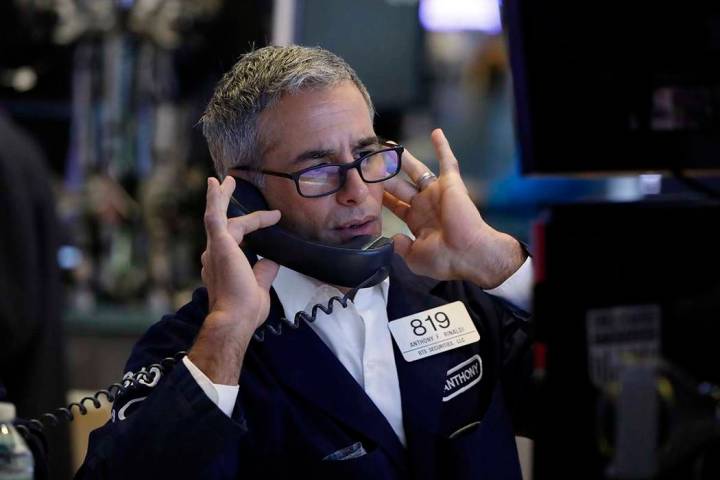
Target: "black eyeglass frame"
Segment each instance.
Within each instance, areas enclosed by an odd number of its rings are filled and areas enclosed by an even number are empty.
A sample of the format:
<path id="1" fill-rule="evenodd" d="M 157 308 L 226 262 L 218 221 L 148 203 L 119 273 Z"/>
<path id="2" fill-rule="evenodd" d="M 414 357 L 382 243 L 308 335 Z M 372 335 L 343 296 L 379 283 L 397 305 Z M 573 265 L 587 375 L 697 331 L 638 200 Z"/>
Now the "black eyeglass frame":
<path id="1" fill-rule="evenodd" d="M 395 176 L 401 171 L 402 161 L 402 154 L 404 151 L 404 147 L 400 145 L 388 144 L 388 148 L 384 148 L 364 155 L 350 163 L 325 163 L 308 167 L 292 173 L 287 173 L 249 167 L 250 166 L 238 166 L 230 168 L 229 170 L 249 171 L 290 179 L 294 181 L 298 194 L 305 198 L 318 198 L 333 194 L 342 189 L 347 181 L 347 172 L 352 169 L 357 169 L 362 180 L 366 183 L 378 183 L 386 181 Z M 340 182 L 337 188 L 328 192 L 316 195 L 306 195 L 301 192 L 300 187 L 299 180 L 301 176 L 309 171 L 328 167 L 339 167 Z M 380 180 L 366 180 L 360 167 L 361 163 L 370 156 L 382 153 L 389 151 L 396 151 L 398 158 L 397 170 L 391 175 Z"/>

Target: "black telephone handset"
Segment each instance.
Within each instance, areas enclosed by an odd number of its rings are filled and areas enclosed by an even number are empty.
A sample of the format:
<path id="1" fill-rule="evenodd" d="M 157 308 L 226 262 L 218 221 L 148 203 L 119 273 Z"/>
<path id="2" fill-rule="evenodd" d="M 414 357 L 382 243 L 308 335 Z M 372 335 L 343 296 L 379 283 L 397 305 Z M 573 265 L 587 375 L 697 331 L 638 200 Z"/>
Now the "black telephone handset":
<path id="1" fill-rule="evenodd" d="M 375 238 L 368 236 L 362 236 L 342 245 L 329 245 L 305 239 L 287 229 L 274 225 L 256 231 L 246 236 L 245 240 L 252 251 L 284 266 L 329 284 L 351 288 L 360 286 L 367 287 L 376 285 L 387 277 L 393 254 L 393 241 L 386 237 Z M 251 183 L 241 178 L 236 177 L 236 188 L 228 208 L 228 217 L 234 217 L 269 208 L 261 192 Z"/>

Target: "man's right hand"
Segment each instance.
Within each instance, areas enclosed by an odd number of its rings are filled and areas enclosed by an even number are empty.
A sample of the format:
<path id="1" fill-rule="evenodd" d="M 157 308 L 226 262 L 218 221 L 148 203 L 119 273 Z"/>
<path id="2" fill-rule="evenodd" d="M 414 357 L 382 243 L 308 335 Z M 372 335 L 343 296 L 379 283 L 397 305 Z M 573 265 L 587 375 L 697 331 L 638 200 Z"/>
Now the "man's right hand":
<path id="1" fill-rule="evenodd" d="M 239 246 L 246 234 L 277 223 L 280 218 L 280 211 L 257 211 L 245 216 L 228 219 L 226 214 L 231 196 L 235 188 L 235 180 L 229 176 L 220 184 L 216 178 L 208 178 L 207 202 L 204 218 L 207 240 L 206 248 L 202 255 L 202 279 L 208 291 L 209 303 L 209 312 L 189 354 L 190 359 L 214 384 L 237 385 L 245 352 L 254 332 L 265 320 L 269 312 L 270 301 L 269 290 L 279 268 L 277 264 L 267 259 L 261 259 L 252 268 Z"/>

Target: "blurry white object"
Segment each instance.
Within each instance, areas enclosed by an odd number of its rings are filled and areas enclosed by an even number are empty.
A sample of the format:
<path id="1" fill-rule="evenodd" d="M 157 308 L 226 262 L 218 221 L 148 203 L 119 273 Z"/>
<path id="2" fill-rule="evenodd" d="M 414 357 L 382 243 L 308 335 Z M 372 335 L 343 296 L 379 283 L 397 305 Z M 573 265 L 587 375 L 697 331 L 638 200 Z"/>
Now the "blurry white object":
<path id="1" fill-rule="evenodd" d="M 502 28 L 499 4 L 498 0 L 421 0 L 419 12 L 421 23 L 426 30 L 435 31 L 480 31 L 490 33 L 499 33 Z"/>
<path id="2" fill-rule="evenodd" d="M 644 174 L 639 176 L 639 186 L 640 192 L 644 195 L 656 195 L 661 193 L 662 179 L 662 174 Z"/>
<path id="3" fill-rule="evenodd" d="M 274 0 L 273 16 L 272 23 L 272 44 L 281 46 L 290 45 L 294 43 L 296 16 L 296 0 Z"/>

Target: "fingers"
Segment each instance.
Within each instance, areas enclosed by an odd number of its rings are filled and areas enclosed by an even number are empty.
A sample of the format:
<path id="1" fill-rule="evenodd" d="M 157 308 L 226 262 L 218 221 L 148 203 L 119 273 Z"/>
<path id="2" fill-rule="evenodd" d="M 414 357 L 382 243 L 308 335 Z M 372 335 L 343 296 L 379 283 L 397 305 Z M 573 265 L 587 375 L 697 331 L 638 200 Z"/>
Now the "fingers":
<path id="1" fill-rule="evenodd" d="M 273 210 L 269 211 L 259 210 L 246 215 L 229 219 L 227 223 L 227 228 L 232 237 L 239 243 L 243 240 L 244 236 L 257 230 L 276 224 L 281 219 L 281 214 L 279 210 Z"/>
<path id="2" fill-rule="evenodd" d="M 411 179 L 411 183 L 399 176 L 396 176 L 385 182 L 385 190 L 389 192 L 394 196 L 404 202 L 410 204 L 413 198 L 418 192 L 417 186 L 414 182 L 418 180 L 421 176 L 430 170 L 426 165 L 419 160 L 413 155 L 409 151 L 405 150 L 403 154 L 402 167 L 403 172 Z"/>
<path id="3" fill-rule="evenodd" d="M 423 174 L 430 169 L 425 165 L 413 155 L 409 151 L 405 150 L 403 154 L 402 163 L 402 170 L 407 174 L 410 179 L 414 182 Z"/>
<path id="4" fill-rule="evenodd" d="M 395 253 L 396 253 L 402 257 L 405 258 L 413 243 L 412 239 L 406 235 L 400 233 L 393 235 L 393 245 Z"/>
<path id="5" fill-rule="evenodd" d="M 431 139 L 435 153 L 440 165 L 440 175 L 455 174 L 459 174 L 459 165 L 457 160 L 452 151 L 448 141 L 441 129 L 435 129 L 431 134 Z M 416 182 L 422 175 L 431 170 L 413 155 L 409 151 L 405 150 L 402 163 L 402 169 L 413 182 Z M 413 194 L 407 186 L 403 186 L 403 182 L 399 180 L 392 182 L 388 181 L 388 190 L 396 196 L 407 203 Z"/>
<path id="6" fill-rule="evenodd" d="M 227 230 L 239 244 L 245 235 L 262 228 L 276 224 L 280 219 L 281 215 L 278 210 L 266 211 L 258 211 L 242 216 L 230 219 L 227 218 L 227 209 L 235 187 L 235 181 L 233 177 L 227 176 L 221 185 L 217 179 L 212 177 L 208 178 L 208 185 L 206 205 L 204 220 L 208 242 Z"/>
<path id="7" fill-rule="evenodd" d="M 458 162 L 452 151 L 448 141 L 441 129 L 436 129 L 431 133 L 431 138 L 440 167 L 440 175 L 453 174 L 459 173 L 459 167 Z"/>
<path id="8" fill-rule="evenodd" d="M 207 276 L 209 267 L 207 263 L 209 253 L 207 249 L 202 253 L 201 258 L 201 266 L 202 264 L 201 273 L 201 278 L 203 282 L 203 284 L 207 285 L 208 283 L 208 278 Z"/>
<path id="9" fill-rule="evenodd" d="M 396 176 L 384 182 L 385 191 L 394 197 L 408 204 L 410 204 L 413 198 L 418 192 L 416 187 L 405 179 L 398 176 Z"/>
<path id="10" fill-rule="evenodd" d="M 383 198 L 383 205 L 399 218 L 404 221 L 408 212 L 410 209 L 410 205 L 406 202 L 401 200 L 392 194 L 385 190 Z"/>
<path id="11" fill-rule="evenodd" d="M 235 189 L 235 181 L 233 177 L 227 176 L 221 185 L 216 178 L 212 177 L 208 178 L 208 186 L 206 198 L 206 208 L 204 216 L 204 222 L 207 235 L 209 240 L 223 231 L 227 224 L 227 210 L 230 198 Z"/>
<path id="12" fill-rule="evenodd" d="M 255 277 L 259 286 L 266 290 L 269 290 L 271 285 L 275 278 L 279 269 L 279 265 L 275 262 L 265 258 L 261 259 L 254 265 L 253 270 Z"/>
<path id="13" fill-rule="evenodd" d="M 459 165 L 457 160 L 452 151 L 448 141 L 441 129 L 435 129 L 431 135 L 431 139 L 440 167 L 439 175 L 448 174 L 459 174 Z M 424 173 L 431 170 L 407 150 L 403 154 L 402 169 L 413 182 L 417 181 Z M 389 190 L 397 197 L 409 203 L 408 194 L 412 198 L 410 190 L 406 187 L 402 187 L 402 183 L 399 178 L 398 181 L 391 183 L 386 181 L 390 186 Z"/>

